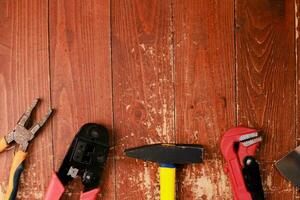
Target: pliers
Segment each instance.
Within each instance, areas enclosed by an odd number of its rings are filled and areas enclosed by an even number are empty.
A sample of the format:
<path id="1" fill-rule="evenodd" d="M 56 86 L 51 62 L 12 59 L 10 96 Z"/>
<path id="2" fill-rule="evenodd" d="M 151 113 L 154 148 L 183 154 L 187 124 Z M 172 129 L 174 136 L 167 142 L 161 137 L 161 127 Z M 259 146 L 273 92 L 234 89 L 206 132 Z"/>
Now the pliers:
<path id="1" fill-rule="evenodd" d="M 32 127 L 28 128 L 27 126 L 30 118 L 33 111 L 36 107 L 40 99 L 35 99 L 32 104 L 22 116 L 13 130 L 8 134 L 0 139 L 0 152 L 2 152 L 14 142 L 18 145 L 18 149 L 13 159 L 10 171 L 9 180 L 8 186 L 3 200 L 14 200 L 16 197 L 18 189 L 18 185 L 20 178 L 20 176 L 24 169 L 24 162 L 26 158 L 27 154 L 27 149 L 30 141 L 34 139 L 35 135 L 46 122 L 50 116 L 53 110 L 50 108 L 48 112 L 39 123 L 35 123 Z"/>

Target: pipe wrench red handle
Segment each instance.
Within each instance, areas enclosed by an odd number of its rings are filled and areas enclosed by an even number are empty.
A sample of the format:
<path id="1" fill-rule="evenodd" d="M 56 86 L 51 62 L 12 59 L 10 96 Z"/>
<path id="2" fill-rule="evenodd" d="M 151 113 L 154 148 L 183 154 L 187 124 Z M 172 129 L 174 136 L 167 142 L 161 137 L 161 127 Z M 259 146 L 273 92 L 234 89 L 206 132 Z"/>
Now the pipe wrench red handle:
<path id="1" fill-rule="evenodd" d="M 232 187 L 234 198 L 236 200 L 252 200 L 252 197 L 245 184 L 243 175 L 241 170 L 237 170 L 235 169 L 240 169 L 240 164 L 237 160 L 228 161 L 225 167 L 225 172 L 228 174 L 230 182 Z"/>
<path id="2" fill-rule="evenodd" d="M 234 198 L 236 200 L 263 200 L 264 196 L 261 181 L 259 170 L 259 166 L 254 157 L 257 149 L 259 145 L 262 140 L 262 138 L 255 129 L 253 129 L 242 127 L 236 127 L 227 131 L 223 136 L 221 142 L 221 150 L 224 157 L 227 163 L 224 170 L 228 174 L 233 192 Z"/>

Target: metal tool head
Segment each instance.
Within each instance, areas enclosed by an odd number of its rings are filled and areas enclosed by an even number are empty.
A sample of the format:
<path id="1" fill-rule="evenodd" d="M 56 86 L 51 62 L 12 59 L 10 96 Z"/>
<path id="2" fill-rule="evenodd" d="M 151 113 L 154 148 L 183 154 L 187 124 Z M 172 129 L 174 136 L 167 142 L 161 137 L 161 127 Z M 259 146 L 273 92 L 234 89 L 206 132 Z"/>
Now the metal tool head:
<path id="1" fill-rule="evenodd" d="M 21 117 L 13 131 L 6 135 L 5 139 L 8 145 L 9 143 L 15 142 L 20 145 L 20 149 L 25 152 L 27 149 L 30 141 L 34 138 L 36 133 L 38 132 L 40 128 L 42 128 L 51 115 L 53 111 L 53 109 L 49 109 L 48 113 L 47 113 L 39 123 L 36 123 L 30 128 L 25 127 L 31 117 L 33 111 L 37 106 L 39 99 L 35 99 L 31 105 L 27 110 Z"/>
<path id="2" fill-rule="evenodd" d="M 299 188 L 300 188 L 300 146 L 297 147 L 297 148 L 292 151 L 275 163 L 276 168 L 278 169 L 282 176 L 283 176 L 287 179 L 292 182 L 292 184 Z"/>
<path id="3" fill-rule="evenodd" d="M 258 143 L 262 141 L 262 137 L 260 136 L 259 136 L 258 132 L 252 132 L 254 133 L 250 133 L 240 136 L 239 141 L 245 146 L 250 146 L 256 143 Z"/>
<path id="4" fill-rule="evenodd" d="M 260 135 L 257 131 L 257 130 L 240 126 L 238 127 L 232 128 L 225 132 L 221 140 L 221 151 L 227 161 L 227 159 L 231 159 L 234 158 L 232 157 L 237 155 L 238 148 L 241 148 L 248 149 L 244 151 L 246 152 L 252 152 L 252 155 L 253 154 L 258 146 L 258 144 L 262 141 L 262 137 Z M 247 156 L 248 155 L 244 155 L 243 157 Z"/>
<path id="5" fill-rule="evenodd" d="M 128 149 L 125 150 L 125 154 L 129 157 L 140 159 L 147 161 L 149 161 L 168 164 L 183 164 L 198 163 L 202 163 L 203 161 L 204 153 L 204 149 L 202 145 L 178 144 L 152 144 L 154 145 L 149 145 Z"/>
<path id="6" fill-rule="evenodd" d="M 240 142 L 244 144 L 245 146 L 249 146 L 250 145 L 261 141 L 262 139 L 257 130 L 245 127 L 239 126 L 230 129 L 224 133 L 223 137 L 221 142 L 231 143 Z"/>
<path id="7" fill-rule="evenodd" d="M 109 135 L 107 129 L 103 126 L 96 124 L 92 123 L 88 123 L 81 127 L 79 131 L 76 135 L 69 149 L 57 174 L 61 182 L 65 185 L 73 179 L 79 176 L 84 186 L 84 191 L 88 191 L 98 187 L 101 179 L 102 173 L 104 169 L 108 155 L 109 149 Z"/>

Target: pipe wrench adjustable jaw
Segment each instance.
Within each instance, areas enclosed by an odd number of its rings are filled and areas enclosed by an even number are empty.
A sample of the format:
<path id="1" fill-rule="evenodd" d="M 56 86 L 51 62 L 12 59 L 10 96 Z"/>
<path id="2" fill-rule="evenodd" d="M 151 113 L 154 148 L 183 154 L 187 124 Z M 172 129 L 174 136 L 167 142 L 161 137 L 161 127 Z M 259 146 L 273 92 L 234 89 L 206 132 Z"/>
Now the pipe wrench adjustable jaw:
<path id="1" fill-rule="evenodd" d="M 259 166 L 254 157 L 257 149 L 259 145 L 262 140 L 262 138 L 255 129 L 253 129 L 242 127 L 236 127 L 227 131 L 223 136 L 221 142 L 221 150 L 224 157 L 227 163 L 224 169 L 228 175 L 230 180 L 235 200 L 263 200 L 264 198 L 263 190 L 259 170 Z"/>

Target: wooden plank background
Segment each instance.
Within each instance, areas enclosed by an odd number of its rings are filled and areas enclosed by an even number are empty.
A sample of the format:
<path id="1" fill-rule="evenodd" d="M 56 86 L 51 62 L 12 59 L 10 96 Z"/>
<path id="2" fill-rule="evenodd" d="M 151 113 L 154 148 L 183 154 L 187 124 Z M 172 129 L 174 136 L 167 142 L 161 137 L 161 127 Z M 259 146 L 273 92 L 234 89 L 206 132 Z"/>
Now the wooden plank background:
<path id="1" fill-rule="evenodd" d="M 159 199 L 159 179 L 156 165 L 126 158 L 123 154 L 125 148 L 161 142 L 200 143 L 206 146 L 205 164 L 201 165 L 190 165 L 178 170 L 177 199 L 193 200 L 208 199 L 232 200 L 231 189 L 226 175 L 223 171 L 223 161 L 219 148 L 220 139 L 224 130 L 239 124 L 263 130 L 264 141 L 258 154 L 266 199 L 299 199 L 298 190 L 282 178 L 274 167 L 274 162 L 299 144 L 299 79 L 298 61 L 299 55 L 299 35 L 298 20 L 299 0 L 227 0 L 223 1 L 205 0 L 88 0 L 0 0 L 0 136 L 4 135 L 12 129 L 19 117 L 36 96 L 44 99 L 35 118 L 40 119 L 50 105 L 56 109 L 55 116 L 30 146 L 25 172 L 22 176 L 18 199 L 43 199 L 52 171 L 57 170 L 74 135 L 83 123 L 96 122 L 107 126 L 111 135 L 111 150 L 99 198 L 110 200 Z M 14 150 L 0 154 L 0 187 L 5 190 L 8 180 L 8 173 Z M 82 187 L 78 180 L 68 187 L 63 199 L 78 199 Z"/>

